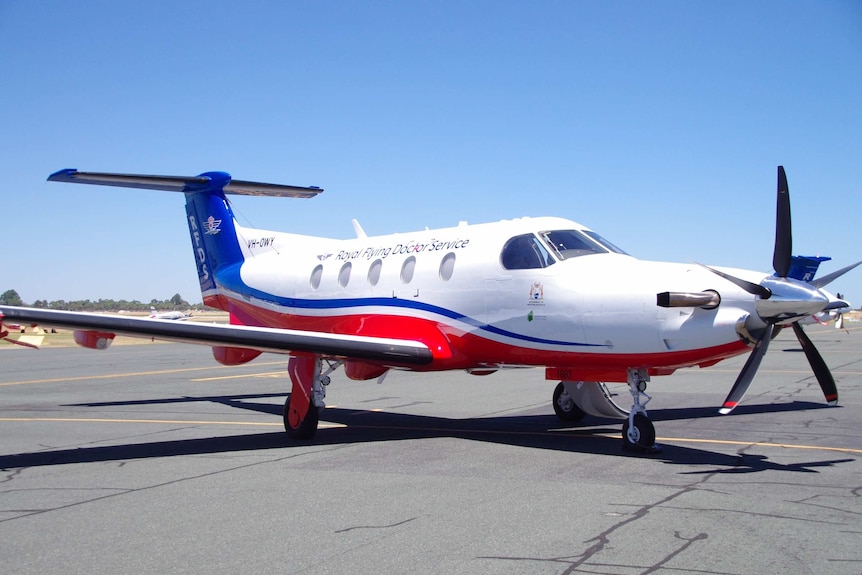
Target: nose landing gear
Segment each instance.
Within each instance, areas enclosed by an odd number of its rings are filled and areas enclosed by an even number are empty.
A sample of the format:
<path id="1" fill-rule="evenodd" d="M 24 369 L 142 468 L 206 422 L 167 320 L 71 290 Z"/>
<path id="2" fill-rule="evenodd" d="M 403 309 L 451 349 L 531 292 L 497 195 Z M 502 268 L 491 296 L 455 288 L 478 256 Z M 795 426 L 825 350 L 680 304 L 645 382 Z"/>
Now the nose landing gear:
<path id="1" fill-rule="evenodd" d="M 645 393 L 649 376 L 646 369 L 628 369 L 627 376 L 630 391 L 633 398 L 633 405 L 622 427 L 623 450 L 645 453 L 658 453 L 662 449 L 655 444 L 655 429 L 647 414 L 645 406 L 652 398 Z M 643 402 L 642 398 L 647 398 Z"/>

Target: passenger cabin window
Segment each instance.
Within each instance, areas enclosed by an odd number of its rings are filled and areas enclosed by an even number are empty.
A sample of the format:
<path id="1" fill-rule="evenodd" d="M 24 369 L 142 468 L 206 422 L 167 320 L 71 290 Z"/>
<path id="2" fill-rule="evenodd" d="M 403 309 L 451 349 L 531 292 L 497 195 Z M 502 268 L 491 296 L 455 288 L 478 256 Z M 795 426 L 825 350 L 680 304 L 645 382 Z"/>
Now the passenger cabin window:
<path id="1" fill-rule="evenodd" d="M 575 230 L 542 231 L 540 235 L 552 250 L 554 254 L 563 260 L 574 257 L 599 253 L 608 253 L 609 250 L 596 241 L 591 239 L 580 232 Z"/>
<path id="2" fill-rule="evenodd" d="M 367 282 L 372 286 L 376 286 L 379 281 L 381 273 L 382 267 L 382 259 L 376 259 L 371 265 L 368 272 L 367 277 Z"/>
<path id="3" fill-rule="evenodd" d="M 514 237 L 507 241 L 502 250 L 501 255 L 501 262 L 504 268 L 511 270 L 520 269 L 530 269 L 543 268 L 552 265 L 555 261 L 548 251 L 536 237 L 532 234 L 526 234 Z"/>

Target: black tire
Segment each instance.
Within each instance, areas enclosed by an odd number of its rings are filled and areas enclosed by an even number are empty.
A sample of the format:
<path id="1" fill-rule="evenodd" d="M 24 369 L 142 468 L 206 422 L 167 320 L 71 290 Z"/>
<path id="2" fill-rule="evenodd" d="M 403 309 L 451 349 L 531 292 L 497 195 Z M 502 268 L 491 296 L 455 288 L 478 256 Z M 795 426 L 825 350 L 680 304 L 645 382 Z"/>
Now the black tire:
<path id="1" fill-rule="evenodd" d="M 655 449 L 655 430 L 654 426 L 647 416 L 642 413 L 638 413 L 634 415 L 634 431 L 632 439 L 629 436 L 629 418 L 624 421 L 622 428 L 623 445 L 625 449 L 652 451 Z"/>
<path id="2" fill-rule="evenodd" d="M 552 403 L 554 411 L 558 418 L 565 422 L 578 422 L 582 420 L 586 414 L 572 399 L 566 391 L 562 381 L 556 387 L 553 393 Z"/>
<path id="3" fill-rule="evenodd" d="M 309 409 L 304 419 L 300 421 L 298 425 L 292 426 L 289 420 L 290 400 L 291 396 L 288 395 L 284 404 L 283 417 L 284 427 L 288 436 L 293 439 L 311 439 L 316 433 L 319 419 L 318 408 L 313 405 L 309 405 Z"/>

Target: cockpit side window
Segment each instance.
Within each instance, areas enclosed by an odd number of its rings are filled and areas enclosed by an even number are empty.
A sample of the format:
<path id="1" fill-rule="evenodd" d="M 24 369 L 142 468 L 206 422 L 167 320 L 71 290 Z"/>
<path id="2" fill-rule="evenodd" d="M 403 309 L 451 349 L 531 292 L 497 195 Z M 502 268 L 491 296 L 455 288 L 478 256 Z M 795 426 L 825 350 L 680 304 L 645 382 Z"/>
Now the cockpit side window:
<path id="1" fill-rule="evenodd" d="M 543 268 L 553 264 L 555 261 L 548 251 L 536 237 L 532 234 L 526 234 L 514 237 L 507 241 L 502 250 L 501 255 L 501 262 L 504 268 L 511 270 L 520 269 L 532 269 Z"/>
<path id="2" fill-rule="evenodd" d="M 607 253 L 609 250 L 604 247 L 599 243 L 589 238 L 578 231 L 574 230 L 541 231 L 540 235 L 552 250 L 554 254 L 563 260 L 574 257 L 599 253 Z"/>

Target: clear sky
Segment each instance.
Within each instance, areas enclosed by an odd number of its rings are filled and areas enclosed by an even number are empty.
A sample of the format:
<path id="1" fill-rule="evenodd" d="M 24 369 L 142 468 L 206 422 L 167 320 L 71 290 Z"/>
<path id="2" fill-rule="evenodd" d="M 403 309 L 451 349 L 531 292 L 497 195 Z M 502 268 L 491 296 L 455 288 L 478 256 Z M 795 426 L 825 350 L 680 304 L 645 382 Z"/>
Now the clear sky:
<path id="1" fill-rule="evenodd" d="M 862 3 L 855 0 L 826 2 L 428 1 L 86 1 L 0 0 L 0 156 L 4 249 L 0 258 L 0 292 L 14 288 L 27 304 L 39 299 L 168 299 L 176 293 L 193 302 L 201 300 L 180 193 L 46 183 L 46 176 L 59 169 L 187 175 L 222 169 L 239 179 L 324 187 L 326 193 L 312 200 L 237 198 L 233 203 L 242 223 L 270 229 L 345 238 L 353 236 L 352 217 L 371 235 L 530 216 L 557 215 L 588 225 L 637 257 L 771 271 L 775 210 L 776 165 L 787 167 L 794 217 L 794 254 L 833 256 L 820 270 L 824 274 L 861 259 L 862 169 Z M 862 306 L 862 266 L 829 286 Z"/>

